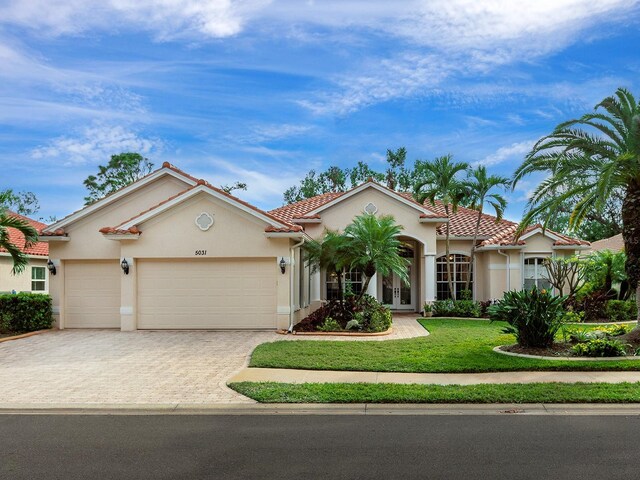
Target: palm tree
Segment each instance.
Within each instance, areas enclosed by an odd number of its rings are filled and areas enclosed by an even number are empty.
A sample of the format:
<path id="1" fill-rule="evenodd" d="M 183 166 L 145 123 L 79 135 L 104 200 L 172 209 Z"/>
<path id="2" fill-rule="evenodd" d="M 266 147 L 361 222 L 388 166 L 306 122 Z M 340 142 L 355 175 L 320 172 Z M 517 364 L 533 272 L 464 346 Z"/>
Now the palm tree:
<path id="1" fill-rule="evenodd" d="M 313 270 L 320 269 L 325 271 L 329 274 L 334 274 L 337 276 L 338 290 L 338 299 L 341 303 L 343 299 L 342 280 L 342 275 L 344 271 L 344 266 L 347 262 L 345 257 L 346 251 L 345 236 L 335 231 L 326 229 L 322 241 L 311 240 L 303 244 L 308 263 Z"/>
<path id="2" fill-rule="evenodd" d="M 468 169 L 468 164 L 463 162 L 453 162 L 450 154 L 437 158 L 432 162 L 424 162 L 424 172 L 426 176 L 426 180 L 416 184 L 414 191 L 414 196 L 417 201 L 422 204 L 428 199 L 433 206 L 438 199 L 443 203 L 447 217 L 452 213 L 456 213 L 458 206 L 468 193 L 465 183 L 458 179 L 459 173 Z M 450 295 L 452 299 L 456 298 L 451 270 L 451 262 L 449 257 L 450 245 L 450 227 L 448 221 L 446 227 L 446 254 L 447 276 Z"/>
<path id="3" fill-rule="evenodd" d="M 468 171 L 466 183 L 469 190 L 469 196 L 467 200 L 470 208 L 478 211 L 470 255 L 470 271 L 466 281 L 465 289 L 468 290 L 473 273 L 474 261 L 477 239 L 479 232 L 484 206 L 486 202 L 495 210 L 496 223 L 501 222 L 507 202 L 504 197 L 497 193 L 492 193 L 493 188 L 502 188 L 506 189 L 510 184 L 510 180 L 506 177 L 495 175 L 487 175 L 486 167 L 481 165 L 474 169 Z"/>
<path id="4" fill-rule="evenodd" d="M 360 269 L 365 274 L 365 282 L 355 302 L 360 302 L 368 287 L 371 279 L 377 272 L 384 277 L 393 273 L 397 274 L 404 283 L 409 283 L 408 265 L 410 261 L 400 255 L 400 249 L 403 244 L 398 238 L 402 231 L 402 227 L 396 224 L 392 215 L 386 215 L 378 217 L 372 214 L 364 214 L 354 218 L 353 222 L 345 228 L 345 241 L 347 249 L 348 267 Z"/>
<path id="5" fill-rule="evenodd" d="M 12 274 L 16 275 L 24 271 L 28 263 L 28 258 L 24 251 L 38 241 L 38 233 L 30 224 L 16 216 L 12 215 L 3 209 L 0 209 L 0 247 L 8 252 L 12 258 L 13 262 Z M 24 237 L 24 245 L 17 245 L 11 242 L 9 235 L 9 227 L 18 230 Z"/>
<path id="6" fill-rule="evenodd" d="M 527 211 L 519 228 L 520 234 L 538 215 L 546 219 L 545 225 L 554 214 L 554 209 L 562 202 L 571 199 L 576 201 L 569 220 L 569 228 L 577 228 L 589 211 L 602 211 L 612 193 L 618 189 L 625 191 L 622 206 L 623 236 L 627 258 L 625 267 L 631 287 L 636 289 L 636 300 L 638 304 L 638 316 L 640 320 L 640 108 L 633 95 L 623 88 L 619 88 L 614 95 L 606 98 L 597 105 L 594 112 L 558 125 L 551 134 L 540 139 L 514 174 L 512 187 L 526 175 L 536 172 L 542 172 L 549 175 L 536 189 L 529 201 Z"/>

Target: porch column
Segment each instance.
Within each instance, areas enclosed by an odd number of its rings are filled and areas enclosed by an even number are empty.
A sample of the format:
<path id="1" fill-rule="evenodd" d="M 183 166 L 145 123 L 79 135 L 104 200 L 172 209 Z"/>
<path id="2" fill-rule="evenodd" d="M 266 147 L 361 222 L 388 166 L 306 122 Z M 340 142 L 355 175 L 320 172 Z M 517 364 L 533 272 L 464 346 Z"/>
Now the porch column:
<path id="1" fill-rule="evenodd" d="M 370 282 L 367 289 L 366 293 L 371 296 L 377 299 L 378 294 L 377 281 L 377 274 L 374 274 L 371 278 Z"/>
<path id="2" fill-rule="evenodd" d="M 321 302 L 321 274 L 320 270 L 317 270 L 311 274 L 310 297 L 311 302 Z"/>
<path id="3" fill-rule="evenodd" d="M 435 259 L 436 255 L 434 251 L 434 253 L 426 253 L 423 258 L 424 258 L 423 273 L 423 282 L 425 294 L 425 302 L 433 302 L 436 298 L 436 278 Z"/>

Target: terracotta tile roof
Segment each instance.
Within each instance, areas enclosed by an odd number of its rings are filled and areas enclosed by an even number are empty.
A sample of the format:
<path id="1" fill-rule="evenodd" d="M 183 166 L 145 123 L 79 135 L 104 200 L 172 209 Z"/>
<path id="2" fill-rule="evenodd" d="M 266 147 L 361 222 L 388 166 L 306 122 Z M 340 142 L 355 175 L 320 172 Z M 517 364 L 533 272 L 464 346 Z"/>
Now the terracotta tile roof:
<path id="1" fill-rule="evenodd" d="M 294 232 L 304 231 L 302 227 L 283 220 L 248 203 L 214 186 L 202 179 L 198 179 L 196 185 L 190 187 L 170 197 L 140 213 L 122 222 L 118 225 L 114 227 L 109 226 L 101 228 L 99 231 L 104 234 L 141 234 L 136 225 L 127 229 L 121 228 L 125 225 L 132 222 L 146 214 L 177 198 L 182 196 L 200 186 L 204 186 L 245 206 L 259 213 L 264 215 L 283 226 L 273 231 Z M 131 231 L 135 228 L 135 232 Z"/>
<path id="2" fill-rule="evenodd" d="M 526 240 L 519 239 L 516 243 L 515 237 L 515 233 L 517 229 L 517 224 L 513 224 L 513 226 L 480 243 L 481 246 L 485 246 L 496 245 L 501 246 L 524 245 L 526 244 Z M 560 238 L 554 241 L 554 246 L 586 246 L 590 245 L 589 242 L 567 236 L 563 234 L 547 229 L 546 231 Z M 537 229 L 541 229 L 544 227 L 540 224 L 535 224 L 525 229 L 521 236 L 525 235 Z"/>
<path id="3" fill-rule="evenodd" d="M 269 212 L 271 214 L 286 221 L 290 221 L 294 218 L 298 218 L 305 217 L 307 213 L 312 211 L 333 200 L 343 195 L 346 192 L 331 192 L 309 198 L 304 200 L 280 207 Z"/>
<path id="4" fill-rule="evenodd" d="M 46 257 L 49 255 L 49 247 L 47 242 L 36 242 L 35 244 L 23 251 L 27 254 Z M 24 235 L 17 230 L 12 228 L 8 228 L 9 237 L 9 241 L 20 248 L 24 246 L 25 240 Z M 8 215 L 27 222 L 39 232 L 47 225 L 11 211 L 7 211 Z M 7 252 L 6 249 L 0 248 L 0 252 Z"/>
<path id="5" fill-rule="evenodd" d="M 619 234 L 609 238 L 596 241 L 591 243 L 591 249 L 594 251 L 609 250 L 612 252 L 619 252 L 625 250 L 624 241 L 622 235 L 623 234 Z"/>

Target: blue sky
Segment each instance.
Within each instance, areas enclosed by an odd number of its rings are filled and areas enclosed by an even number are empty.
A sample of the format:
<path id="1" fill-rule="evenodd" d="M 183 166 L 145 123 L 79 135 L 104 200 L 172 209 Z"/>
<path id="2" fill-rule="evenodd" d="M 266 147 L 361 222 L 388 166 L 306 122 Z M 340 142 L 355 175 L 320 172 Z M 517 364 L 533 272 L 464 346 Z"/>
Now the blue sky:
<path id="1" fill-rule="evenodd" d="M 282 192 L 312 168 L 322 169 L 332 165 L 351 166 L 361 159 L 382 170 L 386 148 L 407 147 L 409 161 L 451 154 L 457 160 L 486 165 L 494 172 L 510 176 L 534 141 L 561 121 L 581 115 L 621 85 L 640 95 L 640 0 L 540 0 L 523 3 L 509 0 L 358 1 L 352 0 L 162 0 L 25 0 L 0 2 L 0 187 L 34 191 L 40 199 L 42 217 L 65 215 L 81 206 L 85 192 L 82 181 L 115 153 L 138 150 L 159 166 L 164 160 L 217 185 L 242 180 L 250 187 L 238 196 L 266 209 L 282 205 Z M 539 179 L 529 178 L 509 194 L 508 218 L 518 220 L 529 191 Z"/>

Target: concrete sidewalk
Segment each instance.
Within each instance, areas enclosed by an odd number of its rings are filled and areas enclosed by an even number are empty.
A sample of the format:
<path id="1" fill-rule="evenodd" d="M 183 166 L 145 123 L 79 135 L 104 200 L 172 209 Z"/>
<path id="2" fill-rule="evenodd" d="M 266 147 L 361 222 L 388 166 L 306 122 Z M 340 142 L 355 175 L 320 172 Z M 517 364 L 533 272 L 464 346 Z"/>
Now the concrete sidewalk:
<path id="1" fill-rule="evenodd" d="M 377 383 L 410 384 L 464 385 L 487 384 L 536 383 L 631 383 L 640 382 L 640 372 L 613 372 L 609 371 L 599 372 L 552 372 L 548 371 L 534 372 L 527 371 L 519 372 L 461 373 L 405 373 L 381 372 L 327 371 L 263 368 L 246 368 L 229 379 L 227 383 L 240 382 L 271 382 L 300 384 L 301 383 Z"/>

